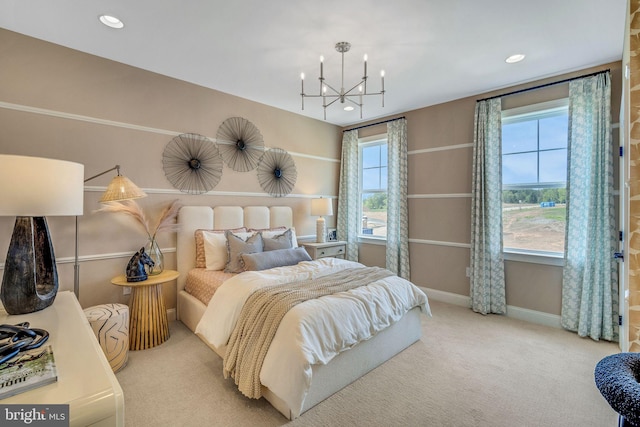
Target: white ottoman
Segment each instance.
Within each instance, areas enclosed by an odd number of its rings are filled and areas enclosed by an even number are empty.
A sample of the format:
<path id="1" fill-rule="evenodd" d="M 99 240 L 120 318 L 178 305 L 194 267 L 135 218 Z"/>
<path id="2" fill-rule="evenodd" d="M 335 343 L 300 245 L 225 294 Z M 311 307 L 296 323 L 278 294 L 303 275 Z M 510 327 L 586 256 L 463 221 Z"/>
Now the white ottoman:
<path id="1" fill-rule="evenodd" d="M 129 341 L 129 309 L 127 305 L 121 304 L 102 304 L 85 309 L 84 312 L 113 371 L 117 372 L 126 365 L 128 359 Z"/>

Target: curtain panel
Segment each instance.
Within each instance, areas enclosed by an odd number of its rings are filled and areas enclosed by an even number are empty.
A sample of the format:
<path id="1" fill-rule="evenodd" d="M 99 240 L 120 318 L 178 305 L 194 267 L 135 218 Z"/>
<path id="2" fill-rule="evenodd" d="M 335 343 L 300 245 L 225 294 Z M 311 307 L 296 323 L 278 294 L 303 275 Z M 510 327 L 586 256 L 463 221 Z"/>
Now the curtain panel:
<path id="1" fill-rule="evenodd" d="M 338 239 L 346 241 L 346 259 L 354 261 L 358 261 L 358 229 L 362 223 L 359 217 L 359 192 L 358 179 L 359 175 L 358 160 L 358 131 L 355 130 L 343 132 L 340 176 L 339 185 L 338 207 L 336 231 Z"/>
<path id="2" fill-rule="evenodd" d="M 409 280 L 410 276 L 409 249 L 408 240 L 407 173 L 408 166 L 407 157 L 407 119 L 400 119 L 387 123 L 388 163 L 387 216 L 386 268 L 401 277 Z"/>
<path id="3" fill-rule="evenodd" d="M 561 324 L 564 328 L 577 332 L 580 336 L 615 341 L 618 337 L 618 291 L 617 262 L 612 258 L 617 246 L 617 235 L 615 223 L 615 215 L 613 175 L 613 151 L 611 133 L 610 76 L 608 72 L 571 81 L 569 85 L 569 145 L 567 187 L 567 225 L 565 247 L 565 267 L 563 271 Z"/>
<path id="4" fill-rule="evenodd" d="M 504 314 L 506 310 L 504 267 L 502 237 L 502 198 L 501 167 L 501 98 L 495 98 L 476 102 L 472 176 L 471 245 L 470 264 L 470 286 L 471 308 L 476 312 L 484 314 L 493 313 Z"/>

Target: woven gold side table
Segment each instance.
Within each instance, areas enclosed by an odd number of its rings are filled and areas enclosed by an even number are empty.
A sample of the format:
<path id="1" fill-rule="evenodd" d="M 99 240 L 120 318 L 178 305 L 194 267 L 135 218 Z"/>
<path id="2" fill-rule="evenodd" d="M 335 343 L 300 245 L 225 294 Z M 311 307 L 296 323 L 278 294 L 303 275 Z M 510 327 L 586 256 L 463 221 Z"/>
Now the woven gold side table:
<path id="1" fill-rule="evenodd" d="M 115 285 L 131 287 L 132 291 L 129 307 L 130 312 L 129 349 L 134 351 L 151 348 L 161 344 L 169 338 L 169 330 L 165 304 L 162 292 L 162 284 L 176 279 L 180 274 L 174 270 L 164 270 L 161 274 L 149 276 L 147 280 L 138 282 L 128 282 L 125 275 L 115 277 L 110 282 Z"/>

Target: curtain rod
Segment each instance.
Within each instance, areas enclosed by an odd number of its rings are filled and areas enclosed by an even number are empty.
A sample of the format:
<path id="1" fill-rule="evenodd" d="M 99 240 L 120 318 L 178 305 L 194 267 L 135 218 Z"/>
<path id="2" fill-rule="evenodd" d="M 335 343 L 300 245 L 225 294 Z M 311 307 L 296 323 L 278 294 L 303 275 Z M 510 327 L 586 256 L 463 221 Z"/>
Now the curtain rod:
<path id="1" fill-rule="evenodd" d="M 610 72 L 610 69 L 604 70 L 580 76 L 569 78 L 554 82 L 543 84 L 528 88 L 518 90 L 499 95 L 497 95 L 477 100 L 476 102 L 479 102 L 513 95 L 533 90 L 544 88 L 546 87 L 564 83 L 583 78 L 585 78 L 605 73 Z"/>
<path id="2" fill-rule="evenodd" d="M 402 117 L 399 117 L 382 121 L 361 126 L 349 129 L 343 130 L 343 133 L 349 131 L 356 130 L 368 127 L 382 124 L 398 120 L 405 119 L 405 116 L 400 116 Z"/>

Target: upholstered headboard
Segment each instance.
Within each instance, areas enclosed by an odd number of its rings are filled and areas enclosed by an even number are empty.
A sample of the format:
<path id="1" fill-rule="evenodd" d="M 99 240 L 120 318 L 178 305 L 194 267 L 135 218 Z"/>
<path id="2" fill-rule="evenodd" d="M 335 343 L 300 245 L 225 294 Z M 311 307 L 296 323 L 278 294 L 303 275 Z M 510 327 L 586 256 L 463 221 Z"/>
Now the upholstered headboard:
<path id="1" fill-rule="evenodd" d="M 271 228 L 280 226 L 293 227 L 292 209 L 287 206 L 251 206 L 247 207 L 231 206 L 218 206 L 213 208 L 206 206 L 183 206 L 180 210 L 178 216 L 179 228 L 177 234 L 177 268 L 180 273 L 177 283 L 177 292 L 184 289 L 187 273 L 195 267 L 195 260 L 196 256 L 194 232 L 199 229 L 215 229 L 219 230 L 243 227 L 261 229 Z"/>

